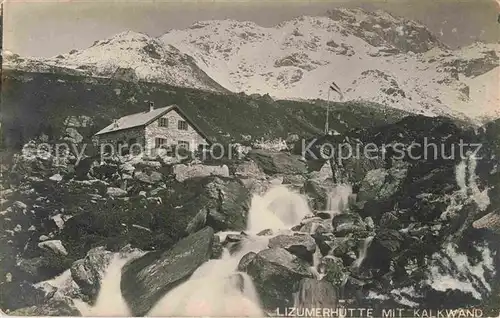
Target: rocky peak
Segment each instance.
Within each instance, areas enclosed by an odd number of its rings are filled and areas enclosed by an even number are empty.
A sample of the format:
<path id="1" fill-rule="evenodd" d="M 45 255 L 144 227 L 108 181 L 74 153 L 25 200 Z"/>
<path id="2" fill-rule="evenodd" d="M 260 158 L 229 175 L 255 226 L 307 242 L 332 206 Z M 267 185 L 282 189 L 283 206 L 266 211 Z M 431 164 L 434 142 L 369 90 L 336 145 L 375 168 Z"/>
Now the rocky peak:
<path id="1" fill-rule="evenodd" d="M 205 90 L 224 91 L 226 90 L 222 87 L 199 68 L 189 55 L 179 51 L 175 46 L 145 34 L 126 30 L 106 39 L 94 42 L 90 47 L 80 50 L 73 50 L 66 54 L 62 54 L 48 59 L 36 59 L 32 61 L 21 63 L 11 63 L 13 68 L 39 72 L 57 72 L 97 77 L 116 77 L 125 70 L 127 80 L 136 81 L 159 82 L 175 86 L 191 87 Z M 125 79 L 122 75 L 118 77 Z"/>
<path id="2" fill-rule="evenodd" d="M 475 77 L 486 73 L 499 66 L 500 62 L 499 58 L 500 52 L 499 46 L 494 44 L 488 44 L 477 42 L 457 50 L 457 54 L 450 56 L 445 56 L 443 59 L 443 67 L 448 70 L 453 70 L 459 73 L 461 73 L 468 77 Z"/>
<path id="3" fill-rule="evenodd" d="M 112 42 L 141 41 L 147 41 L 152 39 L 151 37 L 144 33 L 131 31 L 126 31 L 119 33 L 103 41 L 98 41 L 101 42 L 108 42 L 106 41 Z"/>
<path id="4" fill-rule="evenodd" d="M 11 51 L 7 50 L 2 50 L 2 58 L 5 60 L 14 60 L 19 58 L 19 55 Z"/>
<path id="5" fill-rule="evenodd" d="M 411 52 L 416 53 L 422 53 L 436 47 L 443 48 L 447 47 L 441 42 L 423 25 L 411 20 L 400 18 L 383 11 L 370 12 L 360 9 L 348 9 L 340 8 L 329 10 L 328 15 L 331 19 L 340 23 L 344 26 L 347 32 L 361 38 L 373 46 L 377 47 L 384 46 L 390 48 L 396 49 L 403 53 Z"/>
<path id="6" fill-rule="evenodd" d="M 82 52 L 93 49 L 120 50 L 126 50 L 128 51 L 138 49 L 142 49 L 146 46 L 154 46 L 158 49 L 162 49 L 162 46 L 158 40 L 145 34 L 131 31 L 125 31 L 103 40 L 94 42 L 94 44 L 89 48 Z"/>

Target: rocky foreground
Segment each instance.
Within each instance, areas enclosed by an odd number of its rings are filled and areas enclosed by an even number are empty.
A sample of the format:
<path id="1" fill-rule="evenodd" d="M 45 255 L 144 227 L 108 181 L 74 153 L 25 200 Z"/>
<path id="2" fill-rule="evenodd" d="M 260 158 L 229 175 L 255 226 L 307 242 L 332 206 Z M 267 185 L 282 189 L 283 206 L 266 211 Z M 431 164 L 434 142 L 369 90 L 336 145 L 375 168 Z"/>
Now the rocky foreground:
<path id="1" fill-rule="evenodd" d="M 428 309 L 482 308 L 485 316 L 499 315 L 500 280 L 497 272 L 500 264 L 499 216 L 500 212 L 500 121 L 493 122 L 477 131 L 460 128 L 447 119 L 415 116 L 387 126 L 349 132 L 344 135 L 320 136 L 303 159 L 297 147 L 282 151 L 252 149 L 238 160 L 226 160 L 212 167 L 205 162 L 169 163 L 160 157 L 147 159 L 119 158 L 101 163 L 91 157 L 78 161 L 69 155 L 65 160 L 56 160 L 50 150 L 33 155 L 36 142 L 30 143 L 2 171 L 0 239 L 0 309 L 8 315 L 81 315 L 77 302 L 92 304 L 96 302 L 105 270 L 114 258 L 129 261 L 122 270 L 121 293 L 133 315 L 145 315 L 164 294 L 188 279 L 195 270 L 207 260 L 220 257 L 223 247 L 235 254 L 249 236 L 245 232 L 252 194 L 264 192 L 274 185 L 281 184 L 306 196 L 312 212 L 287 233 L 278 235 L 270 230 L 259 234 L 270 236 L 268 248 L 243 256 L 237 268 L 252 278 L 263 309 L 269 313 L 290 306 L 335 308 L 343 298 L 350 307 Z M 460 141 L 482 144 L 479 159 L 454 157 L 445 159 L 432 153 L 425 158 L 415 158 L 422 149 L 414 149 L 412 157 L 398 158 L 389 146 L 386 159 L 351 158 L 341 161 L 312 158 L 324 144 L 385 145 L 400 143 L 408 150 L 413 142 L 422 143 L 426 139 L 455 149 Z M 353 192 L 342 214 L 334 215 L 325 212 L 338 183 L 349 184 Z M 215 232 L 234 231 L 242 233 L 228 235 L 221 241 Z M 317 258 L 319 275 L 309 270 Z"/>

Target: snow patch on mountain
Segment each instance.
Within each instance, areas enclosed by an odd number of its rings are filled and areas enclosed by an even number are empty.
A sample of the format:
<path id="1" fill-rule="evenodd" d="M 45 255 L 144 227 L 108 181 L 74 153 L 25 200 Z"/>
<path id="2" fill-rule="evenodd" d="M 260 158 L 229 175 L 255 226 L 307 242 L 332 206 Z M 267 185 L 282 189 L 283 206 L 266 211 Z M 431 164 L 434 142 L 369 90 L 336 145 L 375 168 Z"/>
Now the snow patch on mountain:
<path id="1" fill-rule="evenodd" d="M 370 13 L 360 10 L 339 9 L 330 12 L 330 17 L 300 17 L 269 28 L 259 26 L 252 22 L 241 22 L 232 20 L 199 22 L 184 30 L 172 30 L 161 37 L 162 42 L 174 45 L 187 54 L 191 55 L 206 73 L 229 90 L 248 93 L 268 94 L 277 98 L 327 99 L 329 82 L 334 81 L 343 88 L 347 100 L 369 100 L 417 113 L 428 115 L 448 115 L 464 118 L 500 117 L 498 94 L 494 95 L 495 79 L 499 75 L 498 50 L 491 45 L 475 44 L 461 50 L 452 51 L 439 41 L 423 26 L 415 22 L 397 18 L 383 12 Z"/>
<path id="2" fill-rule="evenodd" d="M 172 45 L 165 45 L 158 40 L 141 33 L 126 31 L 118 34 L 110 38 L 96 42 L 90 47 L 81 51 L 73 50 L 66 54 L 62 54 L 48 59 L 27 59 L 23 61 L 25 70 L 44 71 L 53 67 L 63 68 L 77 74 L 100 77 L 110 77 L 133 81 L 140 80 L 167 84 L 177 86 L 189 87 L 208 90 L 225 91 L 222 87 L 203 72 L 196 64 L 191 57 L 181 52 Z"/>
<path id="3" fill-rule="evenodd" d="M 343 32 L 354 35 L 362 39 L 374 47 L 382 47 L 382 54 L 406 53 L 410 52 L 417 53 L 422 53 L 434 48 L 439 48 L 446 49 L 447 47 L 441 42 L 424 26 L 414 21 L 392 15 L 387 12 L 379 10 L 371 12 L 360 9 L 354 9 L 336 8 L 328 12 L 328 16 L 333 20 L 343 25 Z"/>

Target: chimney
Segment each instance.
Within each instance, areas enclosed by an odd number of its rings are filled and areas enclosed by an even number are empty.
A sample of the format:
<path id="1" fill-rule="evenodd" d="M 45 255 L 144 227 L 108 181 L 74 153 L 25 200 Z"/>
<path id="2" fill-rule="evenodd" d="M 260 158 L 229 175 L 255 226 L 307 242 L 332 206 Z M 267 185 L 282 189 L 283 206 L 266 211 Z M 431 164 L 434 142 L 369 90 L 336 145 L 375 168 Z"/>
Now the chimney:
<path id="1" fill-rule="evenodd" d="M 119 120 L 115 119 L 113 121 L 113 126 L 114 128 L 118 128 L 119 124 L 118 126 L 118 121 Z"/>
<path id="2" fill-rule="evenodd" d="M 153 111 L 154 109 L 154 102 L 150 101 L 149 103 L 150 111 Z"/>

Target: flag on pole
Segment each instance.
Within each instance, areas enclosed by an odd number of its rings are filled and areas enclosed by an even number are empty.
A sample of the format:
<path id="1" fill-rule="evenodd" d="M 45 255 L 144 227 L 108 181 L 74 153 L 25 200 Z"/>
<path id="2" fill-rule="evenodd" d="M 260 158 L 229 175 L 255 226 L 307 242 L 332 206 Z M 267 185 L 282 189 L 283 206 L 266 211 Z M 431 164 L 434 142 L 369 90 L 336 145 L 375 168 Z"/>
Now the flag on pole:
<path id="1" fill-rule="evenodd" d="M 327 109 L 326 114 L 325 129 L 325 133 L 327 136 L 330 132 L 329 127 L 329 121 L 330 103 L 330 90 L 334 91 L 335 92 L 340 95 L 340 100 L 343 101 L 343 94 L 341 90 L 338 85 L 334 82 L 333 83 L 333 80 L 329 86 L 328 94 Z"/>
<path id="2" fill-rule="evenodd" d="M 341 90 L 338 85 L 334 82 L 332 82 L 329 87 L 330 89 L 334 91 L 340 95 L 341 100 L 343 100 L 343 95 Z"/>

